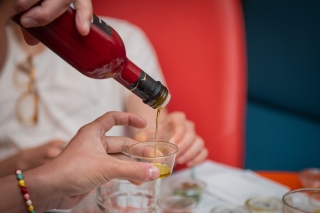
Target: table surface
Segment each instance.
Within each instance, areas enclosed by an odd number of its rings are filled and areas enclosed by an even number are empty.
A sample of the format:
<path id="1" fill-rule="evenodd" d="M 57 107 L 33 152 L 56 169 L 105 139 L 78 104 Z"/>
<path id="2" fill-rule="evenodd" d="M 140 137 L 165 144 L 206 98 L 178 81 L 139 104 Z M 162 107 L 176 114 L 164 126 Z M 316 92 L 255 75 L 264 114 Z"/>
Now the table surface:
<path id="1" fill-rule="evenodd" d="M 288 187 L 292 190 L 300 188 L 302 188 L 298 175 L 298 173 L 292 172 L 272 171 L 255 171 L 255 172 L 264 177 L 284 185 Z M 71 212 L 72 213 L 79 212 L 76 210 L 83 209 L 81 210 L 88 208 L 88 206 L 90 206 L 96 208 L 96 205 L 94 205 L 95 199 L 95 194 L 92 194 L 91 199 L 88 199 L 89 195 L 86 199 L 84 199 L 88 201 L 80 203 L 80 205 L 72 211 Z M 62 213 L 60 212 L 67 213 L 65 212 L 71 213 L 69 212 L 71 211 L 50 211 L 56 213 Z M 95 212 L 96 210 L 94 211 L 88 211 L 91 212 Z"/>
<path id="2" fill-rule="evenodd" d="M 273 171 L 275 172 L 269 171 L 256 171 L 258 174 L 262 176 L 267 178 L 284 185 L 289 187 L 292 191 L 293 190 L 300 188 L 303 188 L 301 183 L 299 179 L 298 173 L 294 172 L 287 172 Z"/>

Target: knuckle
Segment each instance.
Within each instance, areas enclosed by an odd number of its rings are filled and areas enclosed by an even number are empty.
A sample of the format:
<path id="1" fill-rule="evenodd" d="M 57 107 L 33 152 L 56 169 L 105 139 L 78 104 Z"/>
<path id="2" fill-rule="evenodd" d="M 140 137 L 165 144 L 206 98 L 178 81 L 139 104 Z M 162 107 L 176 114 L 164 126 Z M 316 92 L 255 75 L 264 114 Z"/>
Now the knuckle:
<path id="1" fill-rule="evenodd" d="M 172 116 L 177 119 L 185 119 L 186 117 L 185 113 L 183 112 L 177 111 L 179 112 L 172 112 L 171 115 Z"/>
<path id="2" fill-rule="evenodd" d="M 108 181 L 112 180 L 117 178 L 117 176 L 113 170 L 111 170 L 106 174 L 108 175 L 104 175 L 104 179 Z"/>
<path id="3" fill-rule="evenodd" d="M 118 178 L 117 173 L 116 175 L 116 170 L 117 168 L 120 169 L 122 168 L 118 163 L 111 158 L 109 160 L 110 165 L 107 169 L 105 166 L 106 171 L 105 169 L 103 173 L 103 178 L 108 181 Z"/>
<path id="4" fill-rule="evenodd" d="M 86 133 L 89 127 L 89 124 L 83 126 L 78 130 L 77 135 L 79 134 Z"/>
<path id="5" fill-rule="evenodd" d="M 49 147 L 51 147 L 55 145 L 55 141 L 51 141 L 46 145 Z"/>
<path id="6" fill-rule="evenodd" d="M 80 133 L 85 132 L 86 128 L 86 126 L 82 126 L 78 131 L 78 133 Z"/>
<path id="7" fill-rule="evenodd" d="M 109 111 L 105 113 L 106 116 L 110 116 L 115 113 L 113 111 Z"/>
<path id="8" fill-rule="evenodd" d="M 47 149 L 44 154 L 45 157 L 47 158 L 51 158 L 55 155 L 54 154 L 53 150 L 49 149 Z"/>
<path id="9" fill-rule="evenodd" d="M 41 12 L 41 13 L 37 18 L 38 23 L 41 25 L 45 25 L 49 23 L 53 20 L 53 17 L 51 13 L 47 10 L 43 9 Z"/>
<path id="10" fill-rule="evenodd" d="M 114 122 L 113 125 L 117 125 L 117 116 L 118 116 L 117 112 L 114 111 L 110 111 L 106 113 L 105 116 L 109 118 L 109 117 L 114 120 L 112 121 Z"/>
<path id="11" fill-rule="evenodd" d="M 130 147 L 130 143 L 128 138 L 124 138 L 122 148 L 122 152 L 127 152 L 128 150 L 129 145 Z"/>
<path id="12" fill-rule="evenodd" d="M 195 123 L 192 121 L 187 121 L 187 124 L 189 128 L 194 129 L 195 127 Z"/>
<path id="13" fill-rule="evenodd" d="M 84 8 L 82 9 L 78 9 L 77 12 L 80 12 L 82 16 L 83 16 L 89 19 L 90 17 L 91 19 L 93 11 L 92 8 Z"/>
<path id="14" fill-rule="evenodd" d="M 201 137 L 197 136 L 197 140 L 198 140 L 200 144 L 204 145 L 205 144 L 203 139 Z"/>
<path id="15" fill-rule="evenodd" d="M 130 180 L 141 181 L 145 180 L 145 173 L 143 167 L 137 162 L 128 162 L 124 163 L 118 160 L 113 159 L 109 162 L 110 168 L 106 171 L 105 175 L 105 179 L 110 180 L 118 178 Z"/>
<path id="16" fill-rule="evenodd" d="M 111 170 L 109 173 L 108 178 L 105 179 L 112 180 L 118 178 L 115 172 Z"/>
<path id="17" fill-rule="evenodd" d="M 28 5 L 27 1 L 25 0 L 19 0 L 16 5 L 15 7 L 16 11 L 20 12 L 23 11 L 27 10 L 29 8 Z"/>
<path id="18" fill-rule="evenodd" d="M 203 151 L 204 158 L 203 156 L 204 160 L 208 155 L 208 153 L 209 153 L 207 148 L 206 147 Z"/>
<path id="19" fill-rule="evenodd" d="M 137 164 L 135 164 L 132 168 L 131 173 L 131 177 L 133 177 L 135 179 L 139 180 L 143 180 L 147 177 L 145 177 L 145 173 L 143 168 Z"/>
<path id="20" fill-rule="evenodd" d="M 183 112 L 178 112 L 177 115 L 181 118 L 185 119 L 186 118 L 186 114 Z"/>

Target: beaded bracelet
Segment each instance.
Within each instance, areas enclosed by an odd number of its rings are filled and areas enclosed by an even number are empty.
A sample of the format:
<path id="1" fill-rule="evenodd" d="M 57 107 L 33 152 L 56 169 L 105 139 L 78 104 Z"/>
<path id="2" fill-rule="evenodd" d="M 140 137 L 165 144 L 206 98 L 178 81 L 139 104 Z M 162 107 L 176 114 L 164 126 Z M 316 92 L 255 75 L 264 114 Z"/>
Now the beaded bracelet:
<path id="1" fill-rule="evenodd" d="M 34 208 L 30 199 L 30 195 L 29 195 L 24 181 L 23 178 L 22 172 L 19 170 L 17 170 L 16 173 L 19 185 L 21 187 L 21 191 L 23 195 L 25 200 L 26 200 L 26 204 L 28 207 L 28 211 L 31 213 L 35 213 Z"/>

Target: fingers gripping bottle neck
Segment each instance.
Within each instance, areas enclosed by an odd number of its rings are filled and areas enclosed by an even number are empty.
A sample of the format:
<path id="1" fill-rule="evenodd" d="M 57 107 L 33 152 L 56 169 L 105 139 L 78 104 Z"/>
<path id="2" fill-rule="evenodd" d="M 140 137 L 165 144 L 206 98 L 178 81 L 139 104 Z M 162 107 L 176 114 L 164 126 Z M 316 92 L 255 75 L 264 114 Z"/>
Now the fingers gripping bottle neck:
<path id="1" fill-rule="evenodd" d="M 125 48 L 122 40 L 116 31 L 98 17 L 94 15 L 91 25 L 90 32 L 87 36 L 82 36 L 76 28 L 75 17 L 75 10 L 69 6 L 69 9 L 58 18 L 46 26 L 29 28 L 24 29 L 40 41 L 81 73 L 89 77 L 96 79 L 102 79 L 113 78 L 139 97 L 146 104 L 153 108 L 162 108 L 166 106 L 170 99 L 170 95 L 166 87 L 160 82 L 153 79 L 146 73 L 133 63 L 127 58 Z M 18 14 L 12 18 L 15 22 L 21 26 L 20 19 L 22 14 Z M 41 4 L 41 2 L 35 5 Z"/>

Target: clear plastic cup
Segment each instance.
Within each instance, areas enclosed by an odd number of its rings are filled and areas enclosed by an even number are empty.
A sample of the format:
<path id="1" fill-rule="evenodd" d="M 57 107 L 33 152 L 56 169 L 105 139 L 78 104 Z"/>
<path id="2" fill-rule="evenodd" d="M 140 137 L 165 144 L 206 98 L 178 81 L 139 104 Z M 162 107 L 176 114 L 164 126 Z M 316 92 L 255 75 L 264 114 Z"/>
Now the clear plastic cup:
<path id="1" fill-rule="evenodd" d="M 226 205 L 224 206 L 220 206 L 215 208 L 211 210 L 211 213 L 250 213 L 249 211 L 244 208 L 239 206 Z"/>
<path id="2" fill-rule="evenodd" d="M 156 147 L 154 142 L 143 142 L 137 143 L 128 147 L 127 153 L 131 156 L 132 159 L 139 162 L 145 162 L 150 163 L 157 167 L 160 171 L 160 178 L 164 178 L 169 176 L 172 172 L 175 161 L 176 155 L 179 150 L 179 148 L 174 144 L 167 142 L 161 141 L 157 141 L 156 145 Z"/>
<path id="3" fill-rule="evenodd" d="M 179 179 L 174 181 L 170 183 L 170 187 L 172 190 L 174 195 L 178 195 L 188 197 L 194 198 L 197 202 L 200 202 L 203 192 L 205 189 L 207 185 L 207 184 L 199 180 L 191 178 L 187 178 L 183 179 Z"/>
<path id="4" fill-rule="evenodd" d="M 193 199 L 188 197 L 179 196 L 175 196 L 174 195 L 170 196 L 167 196 L 160 201 L 159 206 L 160 209 L 162 213 L 196 213 L 195 210 L 197 206 L 197 202 Z"/>
<path id="5" fill-rule="evenodd" d="M 285 194 L 282 199 L 283 203 L 283 212 L 286 213 L 320 213 L 320 189 L 318 188 L 302 188 L 304 189 L 300 189 L 292 191 L 291 191 Z"/>
<path id="6" fill-rule="evenodd" d="M 303 187 L 308 188 L 320 188 L 320 169 L 316 168 L 311 168 L 303 170 L 299 173 L 299 178 L 303 186 Z"/>
<path id="7" fill-rule="evenodd" d="M 249 199 L 245 202 L 245 206 L 253 213 L 281 213 L 282 211 L 282 201 L 276 198 L 268 197 L 258 197 Z"/>

